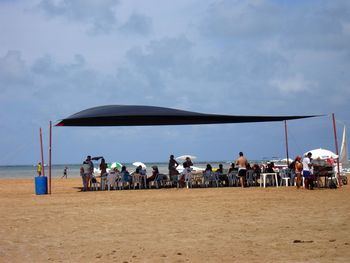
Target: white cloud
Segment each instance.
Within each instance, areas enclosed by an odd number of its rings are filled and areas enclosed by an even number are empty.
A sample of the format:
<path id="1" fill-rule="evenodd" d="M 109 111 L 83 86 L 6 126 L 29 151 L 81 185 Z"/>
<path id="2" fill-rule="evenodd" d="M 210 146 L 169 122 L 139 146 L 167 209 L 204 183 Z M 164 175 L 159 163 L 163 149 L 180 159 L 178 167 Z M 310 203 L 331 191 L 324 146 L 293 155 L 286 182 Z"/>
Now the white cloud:
<path id="1" fill-rule="evenodd" d="M 287 94 L 290 93 L 298 93 L 306 91 L 309 93 L 310 92 L 317 92 L 317 88 L 318 86 L 316 82 L 312 81 L 305 80 L 304 76 L 300 74 L 294 74 L 296 75 L 292 76 L 282 79 L 274 79 L 270 81 L 270 84 L 275 87 L 280 91 Z"/>
<path id="2" fill-rule="evenodd" d="M 49 119 L 56 120 L 86 108 L 107 104 L 137 104 L 156 105 L 209 113 L 257 115 L 338 113 L 343 120 L 349 117 L 350 52 L 349 39 L 350 1 L 274 1 L 260 0 L 242 1 L 180 0 L 173 3 L 169 2 L 128 0 L 124 1 L 42 0 L 39 5 L 46 17 L 40 12 L 28 12 L 38 1 L 0 3 L 0 33 L 2 37 L 0 52 L 1 115 L 0 144 L 10 150 L 9 140 L 21 144 L 26 142 L 26 130 L 36 131 L 38 126 L 46 124 Z M 198 127 L 170 127 L 171 133 L 166 128 L 142 129 L 121 129 L 116 132 L 101 130 L 94 131 L 62 129 L 56 131 L 63 154 L 57 154 L 57 158 L 75 161 L 81 149 L 87 150 L 86 141 L 93 141 L 93 147 L 106 149 L 111 157 L 114 151 L 108 147 L 112 137 L 123 137 L 122 141 L 115 139 L 121 149 L 129 149 L 134 147 L 133 143 L 145 148 L 155 145 L 165 145 L 161 152 L 166 154 L 173 149 L 183 150 L 194 148 L 211 158 L 221 158 L 232 155 L 232 149 L 250 147 L 253 154 L 267 156 L 260 149 L 278 148 L 275 138 L 277 126 L 269 125 L 263 126 L 263 142 L 255 133 L 256 126 L 218 126 L 214 128 Z M 224 145 L 220 151 L 206 152 L 211 144 Z M 189 134 L 186 146 L 178 143 L 185 133 Z M 241 142 L 231 140 L 240 134 L 246 134 Z M 154 159 L 162 159 L 158 152 L 148 154 Z M 132 158 L 132 153 L 126 151 L 124 155 Z M 169 141 L 164 134 L 175 137 Z M 249 144 L 260 143 L 258 148 Z M 313 140 L 325 138 L 317 135 Z M 307 131 L 305 121 L 302 131 Z M 85 33 L 94 31 L 94 36 Z M 306 145 L 312 142 L 301 142 Z"/>

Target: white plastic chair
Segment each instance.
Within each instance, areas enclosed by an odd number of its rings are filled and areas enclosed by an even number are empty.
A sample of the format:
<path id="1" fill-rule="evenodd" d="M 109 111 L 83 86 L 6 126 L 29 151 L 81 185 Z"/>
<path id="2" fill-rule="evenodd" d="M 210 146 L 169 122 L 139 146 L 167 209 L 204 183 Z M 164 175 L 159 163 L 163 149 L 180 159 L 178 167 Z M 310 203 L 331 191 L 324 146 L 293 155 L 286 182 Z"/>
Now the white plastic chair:
<path id="1" fill-rule="evenodd" d="M 211 172 L 210 181 L 213 186 L 214 186 L 215 183 L 216 187 L 220 186 L 219 185 L 219 178 L 217 173 L 215 172 Z"/>
<path id="2" fill-rule="evenodd" d="M 227 175 L 229 183 L 229 186 L 233 186 L 233 185 L 237 186 L 237 184 L 238 176 L 237 178 L 238 173 L 237 171 L 233 171 L 227 174 Z"/>
<path id="3" fill-rule="evenodd" d="M 119 173 L 117 180 L 117 185 L 119 190 L 125 190 L 123 189 L 127 186 L 130 190 L 130 186 L 131 187 L 129 182 L 125 176 L 126 175 L 124 175 L 121 173 Z"/>
<path id="4" fill-rule="evenodd" d="M 192 188 L 192 173 L 190 172 L 186 174 L 185 175 L 185 180 L 186 188 Z"/>
<path id="5" fill-rule="evenodd" d="M 142 178 L 140 174 L 138 173 L 133 173 L 132 175 L 132 179 L 133 189 L 135 189 L 137 185 L 138 186 L 140 190 L 141 188 L 141 180 Z"/>
<path id="6" fill-rule="evenodd" d="M 90 186 L 91 190 L 95 190 L 98 191 L 99 187 L 99 183 L 96 178 L 97 177 L 93 176 L 92 177 L 90 181 Z"/>
<path id="7" fill-rule="evenodd" d="M 107 187 L 109 192 L 110 190 L 110 189 L 112 186 L 114 190 L 116 190 L 117 184 L 117 173 L 115 172 L 110 172 L 109 174 L 108 172 L 107 179 Z"/>
<path id="8" fill-rule="evenodd" d="M 289 174 L 289 170 L 287 169 L 282 169 L 280 172 L 280 177 L 281 179 L 280 186 L 282 186 L 284 181 L 285 184 L 287 188 L 289 185 L 289 181 L 290 179 Z"/>
<path id="9" fill-rule="evenodd" d="M 203 185 L 204 187 L 208 187 L 210 183 L 210 179 L 211 175 L 212 172 L 209 170 L 205 170 L 203 173 Z"/>
<path id="10" fill-rule="evenodd" d="M 254 186 L 255 182 L 255 178 L 254 177 L 255 171 L 251 169 L 249 169 L 248 171 L 247 169 L 246 176 L 246 180 L 248 185 L 250 186 Z"/>

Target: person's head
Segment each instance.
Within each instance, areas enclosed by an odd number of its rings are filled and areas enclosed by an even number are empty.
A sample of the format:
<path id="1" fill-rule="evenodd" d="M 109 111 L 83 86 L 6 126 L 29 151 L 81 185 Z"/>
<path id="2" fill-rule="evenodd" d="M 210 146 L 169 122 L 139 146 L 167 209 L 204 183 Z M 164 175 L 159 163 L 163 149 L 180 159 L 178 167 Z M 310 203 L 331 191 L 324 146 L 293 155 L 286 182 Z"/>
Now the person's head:
<path id="1" fill-rule="evenodd" d="M 101 160 L 102 165 L 103 164 L 105 163 L 105 159 L 103 157 Z"/>
<path id="2" fill-rule="evenodd" d="M 89 154 L 87 157 L 88 162 L 89 161 L 91 160 L 91 156 Z"/>
<path id="3" fill-rule="evenodd" d="M 121 171 L 126 171 L 126 166 L 123 165 Z"/>
<path id="4" fill-rule="evenodd" d="M 186 157 L 186 161 L 191 161 L 191 158 L 190 157 Z"/>
<path id="5" fill-rule="evenodd" d="M 295 160 L 300 162 L 301 160 L 301 156 L 297 155 L 299 156 L 296 156 Z"/>
<path id="6" fill-rule="evenodd" d="M 235 168 L 235 163 L 233 161 L 231 164 L 232 169 L 233 168 Z"/>
<path id="7" fill-rule="evenodd" d="M 243 156 L 243 152 L 239 152 L 239 156 Z"/>
<path id="8" fill-rule="evenodd" d="M 312 153 L 310 152 L 308 152 L 307 155 L 308 158 L 311 158 L 312 157 Z"/>
<path id="9" fill-rule="evenodd" d="M 206 170 L 212 170 L 212 166 L 209 164 L 206 165 Z"/>
<path id="10" fill-rule="evenodd" d="M 170 159 L 174 159 L 174 155 L 170 155 Z"/>
<path id="11" fill-rule="evenodd" d="M 221 164 L 219 164 L 219 168 L 222 169 L 223 167 L 223 165 Z"/>

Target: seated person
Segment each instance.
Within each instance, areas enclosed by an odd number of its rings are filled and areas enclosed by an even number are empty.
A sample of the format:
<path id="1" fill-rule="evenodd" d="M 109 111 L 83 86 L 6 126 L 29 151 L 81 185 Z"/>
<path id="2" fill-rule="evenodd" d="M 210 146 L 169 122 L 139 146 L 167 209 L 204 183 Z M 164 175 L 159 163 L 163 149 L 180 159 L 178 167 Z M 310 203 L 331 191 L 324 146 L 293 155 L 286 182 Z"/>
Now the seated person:
<path id="1" fill-rule="evenodd" d="M 124 183 L 129 183 L 130 186 L 132 182 L 132 178 L 129 172 L 127 171 L 126 166 L 123 165 L 120 173 L 121 181 Z"/>
<path id="2" fill-rule="evenodd" d="M 212 167 L 209 163 L 208 165 L 207 163 L 206 168 L 203 172 L 203 182 L 204 184 L 208 183 L 209 184 L 211 180 L 213 171 L 212 172 Z"/>
<path id="3" fill-rule="evenodd" d="M 155 181 L 155 180 L 160 181 L 160 179 L 158 175 L 159 175 L 159 170 L 157 166 L 155 165 L 153 166 L 152 167 L 152 174 L 151 176 L 147 178 L 147 184 L 148 186 L 150 182 Z"/>
<path id="4" fill-rule="evenodd" d="M 224 174 L 223 167 L 223 165 L 221 164 L 219 164 L 219 168 L 216 170 L 216 174 L 220 182 L 225 182 L 225 186 L 229 186 L 227 185 L 229 184 L 227 174 Z"/>
<path id="5" fill-rule="evenodd" d="M 274 169 L 275 165 L 274 167 L 274 162 L 270 162 L 267 164 L 266 173 L 274 173 L 275 172 Z"/>
<path id="6" fill-rule="evenodd" d="M 191 169 L 185 161 L 183 164 L 184 169 L 183 170 L 179 175 L 178 173 L 178 184 L 180 188 L 184 187 L 185 185 L 186 175 L 189 173 L 191 173 Z"/>

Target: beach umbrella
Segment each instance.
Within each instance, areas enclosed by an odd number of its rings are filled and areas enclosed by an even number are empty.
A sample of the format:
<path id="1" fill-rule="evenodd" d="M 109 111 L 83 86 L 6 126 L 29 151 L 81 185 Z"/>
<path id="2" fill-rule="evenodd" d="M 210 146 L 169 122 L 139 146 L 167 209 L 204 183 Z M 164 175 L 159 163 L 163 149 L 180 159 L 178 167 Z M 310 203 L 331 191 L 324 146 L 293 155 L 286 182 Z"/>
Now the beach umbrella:
<path id="1" fill-rule="evenodd" d="M 112 163 L 111 163 L 109 168 L 113 169 L 114 168 L 118 168 L 116 169 L 121 170 L 122 166 L 122 164 L 118 162 L 114 162 Z"/>
<path id="2" fill-rule="evenodd" d="M 140 162 L 134 162 L 133 165 L 137 167 L 140 166 L 143 168 L 141 169 L 146 169 L 147 167 L 144 163 Z"/>
<path id="3" fill-rule="evenodd" d="M 188 157 L 192 160 L 198 158 L 196 156 L 190 155 L 182 155 L 175 158 L 178 160 L 186 160 L 187 156 Z"/>
<path id="4" fill-rule="evenodd" d="M 311 150 L 305 153 L 304 154 L 305 157 L 310 151 L 312 154 L 312 159 L 319 159 L 324 160 L 332 157 L 334 159 L 339 158 L 337 157 L 339 156 L 332 152 L 332 151 L 320 148 L 318 149 Z"/>

